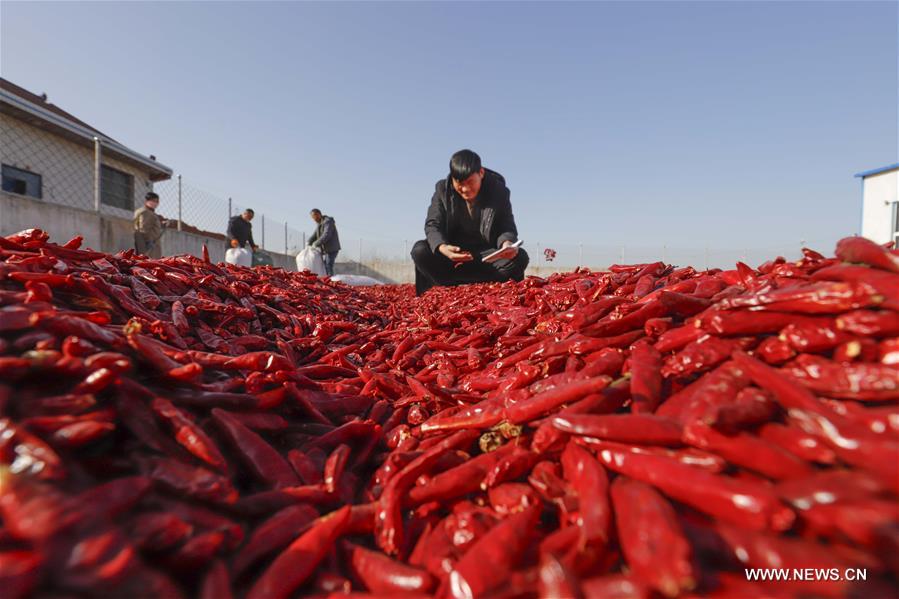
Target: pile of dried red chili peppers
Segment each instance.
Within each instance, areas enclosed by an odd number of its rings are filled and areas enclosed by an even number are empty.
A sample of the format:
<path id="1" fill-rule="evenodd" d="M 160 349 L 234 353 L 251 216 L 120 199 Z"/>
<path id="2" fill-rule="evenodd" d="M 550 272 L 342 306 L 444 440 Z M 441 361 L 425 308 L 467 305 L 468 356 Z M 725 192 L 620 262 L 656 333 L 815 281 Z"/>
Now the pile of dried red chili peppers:
<path id="1" fill-rule="evenodd" d="M 885 596 L 896 589 L 899 567 L 899 254 L 857 237 L 840 241 L 833 259 L 806 249 L 803 260 L 703 272 L 656 263 L 570 273 L 506 284 L 436 289 L 417 299 L 408 286 L 355 289 L 307 275 L 267 268 L 243 269 L 183 256 L 152 261 L 128 252 L 111 255 L 80 249 L 80 239 L 55 245 L 39 230 L 0 239 L 0 586 L 5 597 L 76 596 L 262 598 L 303 596 L 598 597 Z M 789 581 L 749 581 L 746 568 L 788 568 Z"/>

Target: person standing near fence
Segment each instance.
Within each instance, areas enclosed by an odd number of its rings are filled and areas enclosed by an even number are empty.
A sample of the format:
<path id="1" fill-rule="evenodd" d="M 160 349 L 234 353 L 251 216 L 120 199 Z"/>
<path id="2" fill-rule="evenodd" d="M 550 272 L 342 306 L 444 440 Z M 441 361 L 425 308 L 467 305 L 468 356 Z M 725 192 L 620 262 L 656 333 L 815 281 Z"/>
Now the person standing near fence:
<path id="1" fill-rule="evenodd" d="M 227 232 L 227 237 L 231 247 L 235 248 L 239 247 L 242 248 L 249 246 L 250 250 L 254 251 L 258 248 L 253 239 L 251 222 L 254 216 L 254 210 L 247 208 L 242 214 L 234 216 L 230 218 Z"/>
<path id="2" fill-rule="evenodd" d="M 151 258 L 158 258 L 162 257 L 161 246 L 161 240 L 164 224 L 163 220 L 155 211 L 159 204 L 159 195 L 153 192 L 148 192 L 145 197 L 144 205 L 135 212 L 133 220 L 135 249 L 137 253 L 145 255 Z"/>
<path id="3" fill-rule="evenodd" d="M 517 248 L 518 235 L 510 200 L 510 193 L 503 176 L 482 166 L 480 156 L 471 150 L 462 150 L 451 156 L 449 176 L 437 182 L 425 222 L 426 239 L 416 242 L 410 254 L 415 264 L 416 293 L 420 295 L 435 285 L 451 285 L 481 282 L 522 281 L 529 260 L 525 250 Z"/>
<path id="4" fill-rule="evenodd" d="M 316 230 L 306 244 L 322 251 L 326 274 L 331 277 L 334 273 L 334 266 L 338 252 L 341 248 L 335 222 L 333 218 L 324 214 L 317 208 L 310 211 L 310 216 L 317 224 Z"/>

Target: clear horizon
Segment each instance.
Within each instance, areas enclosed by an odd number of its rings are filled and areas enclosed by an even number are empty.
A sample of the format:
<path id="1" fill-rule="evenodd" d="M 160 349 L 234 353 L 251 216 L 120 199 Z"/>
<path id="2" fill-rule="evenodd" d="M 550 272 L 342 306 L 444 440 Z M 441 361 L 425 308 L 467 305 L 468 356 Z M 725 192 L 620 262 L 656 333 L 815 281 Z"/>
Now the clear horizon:
<path id="1" fill-rule="evenodd" d="M 336 218 L 346 254 L 354 258 L 356 241 L 396 255 L 419 238 L 435 180 L 446 176 L 449 155 L 468 146 L 507 178 L 520 233 L 534 261 L 540 247 L 559 250 L 558 264 L 577 260 L 576 252 L 640 261 L 663 257 L 682 263 L 752 261 L 799 249 L 802 242 L 828 253 L 839 238 L 859 231 L 860 184 L 853 174 L 899 161 L 897 68 L 899 11 L 895 2 L 365 3 L 4 3 L 0 7 L 0 73 L 142 153 L 156 155 L 189 185 L 244 205 L 301 231 L 313 230 L 307 212 L 315 206 Z"/>

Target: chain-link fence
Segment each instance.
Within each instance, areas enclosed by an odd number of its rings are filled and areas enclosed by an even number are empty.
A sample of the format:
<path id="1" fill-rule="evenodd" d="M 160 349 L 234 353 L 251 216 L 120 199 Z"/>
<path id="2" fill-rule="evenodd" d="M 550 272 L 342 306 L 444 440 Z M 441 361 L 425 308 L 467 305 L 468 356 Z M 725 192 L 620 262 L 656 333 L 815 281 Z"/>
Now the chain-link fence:
<path id="1" fill-rule="evenodd" d="M 43 127 L 6 114 L 0 114 L 0 159 L 2 163 L 2 191 L 46 202 L 128 218 L 152 186 L 147 170 L 141 168 L 122 154 L 120 145 L 97 134 L 93 140 L 89 130 L 86 135 L 62 135 L 59 130 Z"/>
<path id="2" fill-rule="evenodd" d="M 155 185 L 154 190 L 160 197 L 160 205 L 158 211 L 162 216 L 173 221 L 175 227 L 181 230 L 198 233 L 211 237 L 225 239 L 230 219 L 241 214 L 250 207 L 232 198 L 227 198 L 210 193 L 184 181 L 183 177 L 179 175 L 167 181 L 160 182 Z M 305 246 L 306 233 L 291 227 L 286 222 L 276 219 L 257 208 L 253 208 L 252 231 L 253 241 L 260 247 L 271 252 L 295 255 Z"/>

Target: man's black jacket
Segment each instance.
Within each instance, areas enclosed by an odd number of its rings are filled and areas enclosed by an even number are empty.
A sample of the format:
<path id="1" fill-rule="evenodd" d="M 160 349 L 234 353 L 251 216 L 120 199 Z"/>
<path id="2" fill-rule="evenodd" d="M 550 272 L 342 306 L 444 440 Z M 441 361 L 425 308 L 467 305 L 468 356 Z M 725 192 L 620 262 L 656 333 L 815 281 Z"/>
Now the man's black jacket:
<path id="1" fill-rule="evenodd" d="M 230 218 L 227 233 L 228 240 L 236 239 L 241 247 L 244 247 L 248 244 L 252 246 L 256 245 L 253 239 L 252 232 L 252 227 L 250 222 L 243 219 L 241 215 L 237 215 Z"/>
<path id="2" fill-rule="evenodd" d="M 485 176 L 476 202 L 480 210 L 480 223 L 479 230 L 485 246 L 499 248 L 504 241 L 517 241 L 517 231 L 510 201 L 510 192 L 502 175 L 485 168 Z M 465 201 L 455 192 L 450 175 L 446 179 L 437 182 L 425 223 L 425 231 L 428 244 L 434 253 L 441 244 L 457 245 L 456 240 L 450 238 L 450 231 L 456 230 L 461 218 L 467 218 Z"/>

